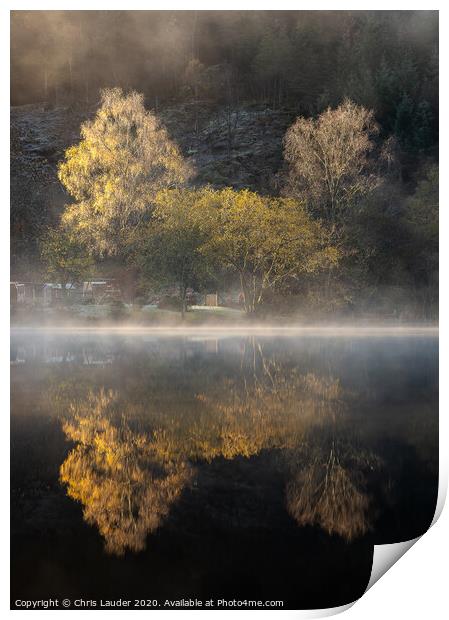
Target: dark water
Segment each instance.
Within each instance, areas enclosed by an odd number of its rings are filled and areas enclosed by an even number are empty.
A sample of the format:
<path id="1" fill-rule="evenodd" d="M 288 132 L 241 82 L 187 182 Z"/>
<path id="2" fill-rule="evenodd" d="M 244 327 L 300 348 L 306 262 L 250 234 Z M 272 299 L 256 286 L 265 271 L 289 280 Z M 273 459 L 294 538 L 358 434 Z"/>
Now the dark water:
<path id="1" fill-rule="evenodd" d="M 348 603 L 362 595 L 370 577 L 373 544 L 399 542 L 423 534 L 433 518 L 438 487 L 437 336 L 414 335 L 373 336 L 315 334 L 278 337 L 158 337 L 146 334 L 58 334 L 13 332 L 11 348 L 12 412 L 12 607 L 17 599 L 130 599 L 157 600 L 162 607 L 167 599 L 281 600 L 284 608 L 320 608 Z"/>

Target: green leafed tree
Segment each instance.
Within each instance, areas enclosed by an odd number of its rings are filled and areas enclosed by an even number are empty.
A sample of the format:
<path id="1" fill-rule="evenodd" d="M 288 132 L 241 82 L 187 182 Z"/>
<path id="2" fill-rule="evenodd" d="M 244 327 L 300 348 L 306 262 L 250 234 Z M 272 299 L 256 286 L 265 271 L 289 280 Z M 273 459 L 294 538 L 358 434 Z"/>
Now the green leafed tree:
<path id="1" fill-rule="evenodd" d="M 212 195 L 210 190 L 184 190 L 163 190 L 156 195 L 152 222 L 138 232 L 137 251 L 137 262 L 144 278 L 156 287 L 173 286 L 179 287 L 182 318 L 186 309 L 186 294 L 189 287 L 199 289 L 213 281 L 213 266 L 201 249 L 207 238 L 207 231 L 202 224 L 201 204 L 208 201 L 208 196 Z"/>
<path id="2" fill-rule="evenodd" d="M 62 221 L 87 244 L 91 250 L 101 255 L 120 253 L 123 249 L 130 229 L 147 220 L 152 211 L 155 196 L 161 188 L 182 186 L 191 175 L 192 170 L 155 115 L 145 109 L 142 95 L 135 92 L 125 93 L 119 88 L 102 90 L 101 104 L 93 120 L 85 122 L 81 128 L 81 139 L 78 144 L 67 149 L 64 160 L 59 167 L 59 178 L 74 201 L 66 207 Z"/>
<path id="3" fill-rule="evenodd" d="M 267 292 L 277 290 L 289 281 L 297 280 L 307 273 L 315 273 L 339 261 L 339 251 L 330 245 L 328 234 L 319 222 L 313 220 L 300 203 L 292 199 L 264 197 L 248 190 L 236 191 L 228 188 L 210 195 L 209 202 L 201 204 L 202 226 L 207 232 L 207 239 L 200 251 L 212 261 L 216 261 L 231 272 L 238 274 L 246 312 L 250 314 L 257 312 Z"/>
<path id="4" fill-rule="evenodd" d="M 41 258 L 46 270 L 46 276 L 51 279 L 61 284 L 64 291 L 66 290 L 66 285 L 70 283 L 75 283 L 80 281 L 89 274 L 93 265 L 92 260 L 86 249 L 74 235 L 61 228 L 48 229 L 48 230 L 42 239 L 40 245 Z"/>

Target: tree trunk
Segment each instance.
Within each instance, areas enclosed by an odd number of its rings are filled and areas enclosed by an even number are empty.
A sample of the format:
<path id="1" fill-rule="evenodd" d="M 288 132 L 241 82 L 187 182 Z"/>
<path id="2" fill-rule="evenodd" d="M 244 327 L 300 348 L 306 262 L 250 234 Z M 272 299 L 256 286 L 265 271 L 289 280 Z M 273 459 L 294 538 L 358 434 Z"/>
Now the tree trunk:
<path id="1" fill-rule="evenodd" d="M 182 322 L 184 322 L 186 309 L 186 288 L 184 285 L 181 289 L 181 316 Z"/>
<path id="2" fill-rule="evenodd" d="M 195 83 L 194 88 L 194 103 L 195 125 L 195 132 L 197 136 L 199 132 L 199 96 L 198 85 L 199 84 Z"/>
<path id="3" fill-rule="evenodd" d="M 242 271 L 240 274 L 241 291 L 243 295 L 245 311 L 247 315 L 252 315 L 255 313 L 256 303 L 256 296 L 254 286 L 252 287 L 246 282 L 244 273 Z M 254 275 L 253 277 L 253 285 L 254 283 Z"/>
<path id="4" fill-rule="evenodd" d="M 243 296 L 244 308 L 246 313 L 249 314 L 248 302 L 248 298 L 247 289 L 244 277 L 244 273 L 240 272 L 240 279 L 241 293 Z"/>

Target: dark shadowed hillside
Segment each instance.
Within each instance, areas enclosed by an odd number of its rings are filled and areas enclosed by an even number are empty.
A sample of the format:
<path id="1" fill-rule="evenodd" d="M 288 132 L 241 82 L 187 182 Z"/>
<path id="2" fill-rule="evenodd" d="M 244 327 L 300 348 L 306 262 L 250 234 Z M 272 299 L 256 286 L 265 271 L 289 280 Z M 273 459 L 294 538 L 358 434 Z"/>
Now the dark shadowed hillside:
<path id="1" fill-rule="evenodd" d="M 12 252 L 12 272 L 29 269 L 29 258 L 35 254 L 37 237 L 45 227 L 57 220 L 66 198 L 65 193 L 57 177 L 57 163 L 63 156 L 65 149 L 79 138 L 80 114 L 66 108 L 55 108 L 40 104 L 11 107 L 11 212 Z"/>

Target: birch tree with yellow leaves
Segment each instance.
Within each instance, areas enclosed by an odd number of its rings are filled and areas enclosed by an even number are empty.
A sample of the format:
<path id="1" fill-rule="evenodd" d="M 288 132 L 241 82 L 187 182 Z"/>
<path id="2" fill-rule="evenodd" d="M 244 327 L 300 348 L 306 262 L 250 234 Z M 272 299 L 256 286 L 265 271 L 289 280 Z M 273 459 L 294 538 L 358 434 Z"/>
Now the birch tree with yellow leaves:
<path id="1" fill-rule="evenodd" d="M 72 230 L 98 255 L 116 254 L 124 249 L 129 232 L 151 216 L 154 197 L 160 189 L 181 187 L 192 175 L 192 169 L 155 115 L 144 107 L 143 95 L 136 92 L 125 93 L 119 88 L 102 90 L 101 104 L 93 120 L 82 123 L 80 142 L 66 150 L 64 161 L 59 165 L 59 179 L 74 200 L 67 205 L 62 219 L 63 223 Z"/>

